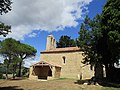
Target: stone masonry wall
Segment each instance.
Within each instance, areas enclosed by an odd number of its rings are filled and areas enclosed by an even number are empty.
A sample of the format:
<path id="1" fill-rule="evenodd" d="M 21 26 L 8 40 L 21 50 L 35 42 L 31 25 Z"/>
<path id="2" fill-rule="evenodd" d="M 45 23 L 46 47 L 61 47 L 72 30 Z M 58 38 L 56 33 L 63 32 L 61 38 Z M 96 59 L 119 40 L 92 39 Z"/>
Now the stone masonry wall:
<path id="1" fill-rule="evenodd" d="M 62 67 L 61 69 L 60 78 L 80 78 L 80 74 L 82 73 L 82 79 L 87 79 L 92 77 L 93 75 L 93 71 L 88 71 L 86 70 L 90 70 L 88 65 L 87 67 L 86 65 L 83 69 L 83 71 L 81 67 L 81 66 L 85 65 L 81 63 L 82 59 L 83 59 L 82 52 L 80 51 L 76 51 L 74 52 L 67 52 L 51 53 L 41 53 L 40 56 L 40 60 L 43 61 L 48 61 L 46 62 L 52 63 L 56 65 L 60 65 Z"/>

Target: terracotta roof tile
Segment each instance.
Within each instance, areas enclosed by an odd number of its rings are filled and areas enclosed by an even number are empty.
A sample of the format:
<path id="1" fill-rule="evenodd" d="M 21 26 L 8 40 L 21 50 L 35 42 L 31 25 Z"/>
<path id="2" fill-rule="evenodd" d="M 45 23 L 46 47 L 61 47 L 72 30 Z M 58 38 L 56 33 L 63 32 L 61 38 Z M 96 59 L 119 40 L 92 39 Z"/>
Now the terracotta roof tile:
<path id="1" fill-rule="evenodd" d="M 57 48 L 49 50 L 42 51 L 41 53 L 46 53 L 59 52 L 65 52 L 76 51 L 80 51 L 80 48 L 76 47 L 68 47 L 64 48 Z"/>

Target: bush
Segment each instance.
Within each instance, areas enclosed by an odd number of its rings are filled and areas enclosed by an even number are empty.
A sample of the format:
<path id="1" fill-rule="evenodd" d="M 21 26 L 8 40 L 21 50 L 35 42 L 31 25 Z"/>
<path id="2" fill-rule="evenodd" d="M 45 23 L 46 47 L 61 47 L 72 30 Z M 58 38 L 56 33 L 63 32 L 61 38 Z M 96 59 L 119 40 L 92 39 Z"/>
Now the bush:
<path id="1" fill-rule="evenodd" d="M 3 79 L 3 75 L 4 74 L 0 73 L 0 79 Z"/>

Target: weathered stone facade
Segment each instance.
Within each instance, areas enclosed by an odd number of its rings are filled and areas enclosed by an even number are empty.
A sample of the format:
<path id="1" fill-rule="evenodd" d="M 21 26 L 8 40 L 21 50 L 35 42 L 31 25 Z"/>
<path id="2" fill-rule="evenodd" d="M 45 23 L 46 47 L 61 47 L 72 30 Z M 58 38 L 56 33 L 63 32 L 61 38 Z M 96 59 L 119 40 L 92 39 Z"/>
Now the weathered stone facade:
<path id="1" fill-rule="evenodd" d="M 81 63 L 83 58 L 82 54 L 83 52 L 79 49 L 81 48 L 76 47 L 60 48 L 56 48 L 55 42 L 56 44 L 56 42 L 53 36 L 51 35 L 47 37 L 47 41 L 46 50 L 41 52 L 40 55 L 40 61 L 43 61 L 48 63 L 43 65 L 45 66 L 42 67 L 45 67 L 47 65 L 52 68 L 50 68 L 52 72 L 52 73 L 51 77 L 54 78 L 68 78 L 85 79 L 89 79 L 93 76 L 94 72 L 95 71 L 90 70 L 90 66 L 89 65 L 85 65 Z M 30 72 L 30 78 L 31 80 L 34 76 L 36 78 L 37 74 L 35 74 L 33 75 L 31 72 L 34 72 L 33 67 L 35 65 L 31 66 Z M 42 66 L 43 64 L 39 63 L 38 66 Z M 40 69 L 36 71 L 40 72 L 42 70 Z M 46 72 L 45 69 L 44 71 Z M 48 71 L 47 73 L 49 74 Z M 41 73 L 43 73 L 42 71 Z M 36 68 L 37 70 L 37 67 Z M 58 67 L 60 68 L 57 68 Z"/>
<path id="2" fill-rule="evenodd" d="M 76 77 L 76 71 L 78 75 L 80 72 L 80 62 L 76 60 L 78 59 L 76 58 L 81 58 L 79 57 L 80 53 L 78 52 L 73 53 L 75 52 L 66 52 L 68 53 L 64 52 L 60 52 L 62 53 L 41 53 L 41 55 L 40 60 L 44 60 L 51 63 L 56 63 L 56 64 L 61 66 L 62 67 L 61 70 L 61 75 L 60 76 L 64 78 L 64 77 L 68 78 L 66 77 Z M 64 58 L 65 56 L 65 64 L 64 61 L 63 56 Z M 74 61 L 76 63 L 73 63 L 73 59 Z"/>

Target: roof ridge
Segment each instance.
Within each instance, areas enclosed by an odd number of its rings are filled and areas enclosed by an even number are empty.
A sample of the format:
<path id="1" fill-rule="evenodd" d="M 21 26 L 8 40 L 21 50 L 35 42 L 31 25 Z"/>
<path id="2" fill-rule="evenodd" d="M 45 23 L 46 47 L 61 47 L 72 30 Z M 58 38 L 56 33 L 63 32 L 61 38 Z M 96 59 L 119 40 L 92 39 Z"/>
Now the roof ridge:
<path id="1" fill-rule="evenodd" d="M 45 50 L 40 53 L 44 53 L 47 52 L 45 53 L 50 52 L 64 52 L 68 51 L 66 52 L 73 51 L 78 51 L 82 50 L 78 47 L 67 47 L 63 48 L 57 48 L 49 50 Z"/>

